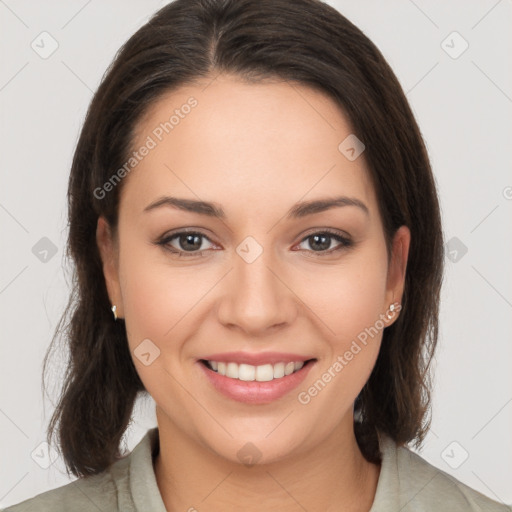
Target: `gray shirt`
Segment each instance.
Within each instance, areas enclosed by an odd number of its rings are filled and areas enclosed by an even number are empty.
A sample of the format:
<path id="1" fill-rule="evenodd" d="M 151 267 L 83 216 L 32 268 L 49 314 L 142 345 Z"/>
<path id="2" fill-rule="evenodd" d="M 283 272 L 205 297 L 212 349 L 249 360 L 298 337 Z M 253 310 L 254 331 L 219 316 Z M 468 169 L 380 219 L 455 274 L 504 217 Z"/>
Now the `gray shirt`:
<path id="1" fill-rule="evenodd" d="M 45 492 L 8 508 L 3 512 L 99 512 L 166 512 L 153 470 L 153 458 L 159 450 L 158 427 L 150 429 L 129 455 L 119 460 L 103 473 L 76 480 L 58 488 Z M 406 447 L 398 447 L 394 441 L 385 435 L 380 435 L 380 446 L 382 457 L 382 464 L 374 501 L 369 512 L 512 512 L 512 506 L 499 503 L 470 488 L 445 472 L 440 470 Z"/>

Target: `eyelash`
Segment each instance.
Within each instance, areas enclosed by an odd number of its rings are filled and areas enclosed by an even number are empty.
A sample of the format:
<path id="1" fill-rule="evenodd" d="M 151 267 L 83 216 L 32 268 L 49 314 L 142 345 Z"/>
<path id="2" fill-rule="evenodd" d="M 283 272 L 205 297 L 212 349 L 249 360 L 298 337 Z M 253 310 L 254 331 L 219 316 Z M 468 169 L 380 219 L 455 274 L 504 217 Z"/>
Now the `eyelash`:
<path id="1" fill-rule="evenodd" d="M 316 235 L 330 235 L 329 238 L 333 238 L 341 244 L 336 248 L 323 251 L 314 251 L 303 249 L 296 252 L 313 252 L 315 256 L 322 257 L 326 256 L 343 249 L 347 249 L 353 246 L 353 241 L 340 234 L 340 232 L 326 228 L 326 229 L 308 234 L 300 242 L 300 244 L 312 237 Z M 206 250 L 189 252 L 175 249 L 169 245 L 171 241 L 183 235 L 197 235 L 211 242 L 207 236 L 197 231 L 182 231 L 166 235 L 156 242 L 156 244 L 163 247 L 172 253 L 178 255 L 178 257 L 203 257 Z"/>

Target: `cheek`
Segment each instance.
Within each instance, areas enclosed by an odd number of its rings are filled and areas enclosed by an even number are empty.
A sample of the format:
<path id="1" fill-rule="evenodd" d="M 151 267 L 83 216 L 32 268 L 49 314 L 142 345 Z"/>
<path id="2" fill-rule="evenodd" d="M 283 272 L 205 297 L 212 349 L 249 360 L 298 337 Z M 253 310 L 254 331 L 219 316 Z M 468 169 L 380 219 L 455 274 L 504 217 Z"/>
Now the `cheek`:
<path id="1" fill-rule="evenodd" d="M 157 268 L 143 264 L 132 254 L 126 260 L 126 273 L 122 281 L 123 306 L 125 311 L 127 329 L 134 335 L 158 339 L 164 337 L 165 333 L 171 329 L 176 322 L 180 308 L 179 301 L 180 294 L 179 283 L 170 282 L 169 277 L 160 275 Z"/>
<path id="2" fill-rule="evenodd" d="M 312 274 L 306 289 L 302 292 L 307 299 L 306 303 L 325 326 L 323 330 L 331 341 L 331 345 L 338 350 L 343 350 L 347 343 L 361 333 L 375 325 L 383 309 L 386 291 L 387 269 L 387 263 L 385 249 L 378 244 L 367 244 L 364 250 L 349 255 L 338 265 L 320 270 L 316 269 Z"/>
<path id="3" fill-rule="evenodd" d="M 315 275 L 315 287 L 310 286 L 307 304 L 320 320 L 317 324 L 321 329 L 323 340 L 323 357 L 320 361 L 318 373 L 308 380 L 307 385 L 314 387 L 308 395 L 314 397 L 321 394 L 322 398 L 315 400 L 317 406 L 328 403 L 334 410 L 353 401 L 369 377 L 378 355 L 384 326 L 381 316 L 385 311 L 384 301 L 386 292 L 387 264 L 385 247 L 376 243 L 347 258 L 334 271 L 333 267 Z"/>
<path id="4" fill-rule="evenodd" d="M 170 267 L 154 260 L 158 254 L 158 249 L 148 245 L 147 242 L 132 238 L 127 232 L 121 245 L 119 270 L 125 322 L 130 346 L 133 351 L 144 339 L 151 339 L 161 350 L 164 340 L 172 336 L 174 327 L 186 313 L 183 297 L 183 279 L 180 279 L 180 273 L 172 272 Z"/>
<path id="5" fill-rule="evenodd" d="M 126 221 L 120 234 L 121 241 L 119 266 L 121 287 L 126 324 L 132 334 L 162 340 L 168 336 L 172 336 L 174 327 L 204 292 L 191 285 L 195 274 L 193 270 L 180 268 L 163 249 L 152 244 L 149 240 L 143 239 L 142 235 L 129 227 Z"/>
<path id="6" fill-rule="evenodd" d="M 172 272 L 171 268 L 161 263 L 157 264 L 152 260 L 153 254 L 158 252 L 139 241 L 126 240 L 121 250 L 120 269 L 121 287 L 127 336 L 133 362 L 146 389 L 158 404 L 167 404 L 166 409 L 182 409 L 180 406 L 186 398 L 177 382 L 185 379 L 181 376 L 182 346 L 180 335 L 188 321 L 187 312 L 191 307 L 183 297 L 187 282 L 179 272 Z"/>
<path id="7" fill-rule="evenodd" d="M 340 349 L 344 347 L 349 340 L 365 338 L 363 333 L 376 326 L 381 313 L 385 294 L 385 276 L 375 268 L 368 268 L 360 274 L 352 276 L 344 282 L 344 288 L 341 292 L 340 302 L 335 315 L 333 311 L 333 329 L 336 333 L 336 337 L 340 340 Z"/>

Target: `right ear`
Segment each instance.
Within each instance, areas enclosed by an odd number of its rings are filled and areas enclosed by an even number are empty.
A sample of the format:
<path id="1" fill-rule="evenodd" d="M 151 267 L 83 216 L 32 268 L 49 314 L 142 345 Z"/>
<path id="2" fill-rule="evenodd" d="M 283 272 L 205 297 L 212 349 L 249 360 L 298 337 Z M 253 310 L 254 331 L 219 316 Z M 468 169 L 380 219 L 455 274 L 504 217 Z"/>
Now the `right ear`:
<path id="1" fill-rule="evenodd" d="M 103 272 L 108 293 L 111 304 L 116 306 L 116 315 L 121 318 L 124 317 L 121 290 L 119 280 L 118 249 L 117 242 L 114 238 L 111 227 L 104 217 L 100 216 L 98 219 L 96 233 L 96 241 L 102 262 Z"/>

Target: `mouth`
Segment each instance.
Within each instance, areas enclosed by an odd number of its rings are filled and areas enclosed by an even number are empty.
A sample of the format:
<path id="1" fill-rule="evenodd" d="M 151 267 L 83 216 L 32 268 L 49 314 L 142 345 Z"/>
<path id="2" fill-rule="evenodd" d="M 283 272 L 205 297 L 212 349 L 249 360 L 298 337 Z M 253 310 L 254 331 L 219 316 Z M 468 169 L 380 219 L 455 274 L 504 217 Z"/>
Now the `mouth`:
<path id="1" fill-rule="evenodd" d="M 255 365 L 234 362 L 209 359 L 198 359 L 198 364 L 208 384 L 216 392 L 232 400 L 252 405 L 261 404 L 268 404 L 287 395 L 301 384 L 317 361 L 316 358 L 297 360 L 291 360 Z"/>

